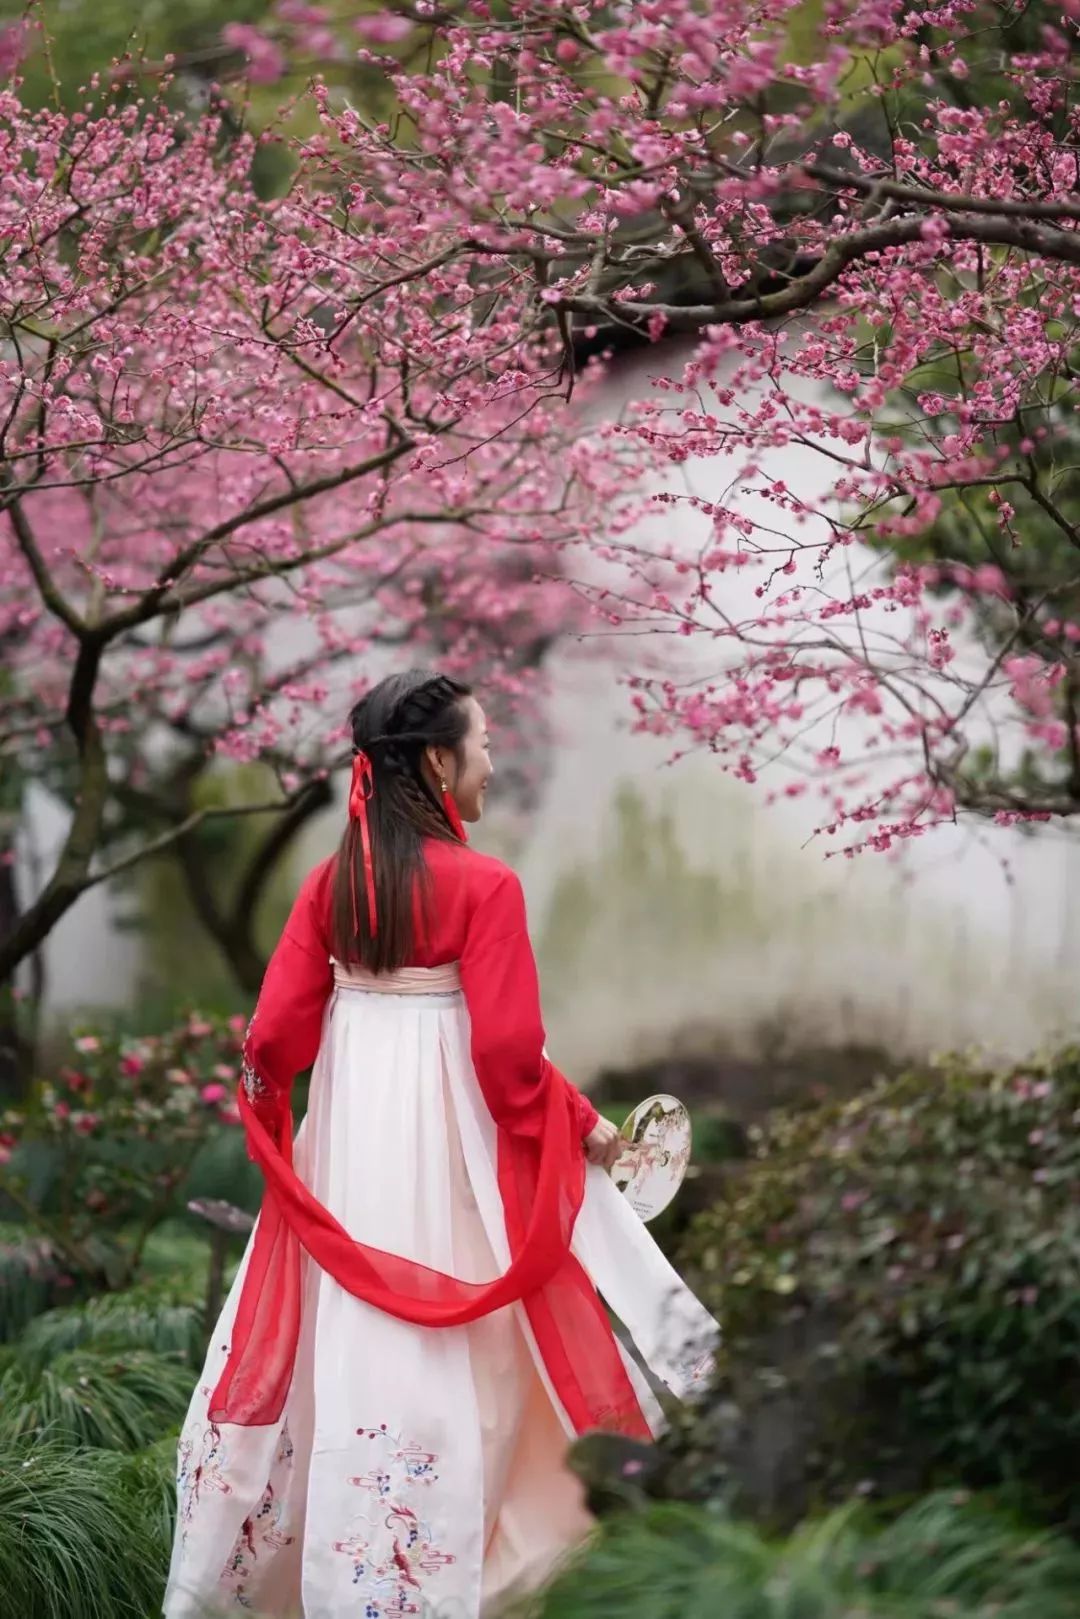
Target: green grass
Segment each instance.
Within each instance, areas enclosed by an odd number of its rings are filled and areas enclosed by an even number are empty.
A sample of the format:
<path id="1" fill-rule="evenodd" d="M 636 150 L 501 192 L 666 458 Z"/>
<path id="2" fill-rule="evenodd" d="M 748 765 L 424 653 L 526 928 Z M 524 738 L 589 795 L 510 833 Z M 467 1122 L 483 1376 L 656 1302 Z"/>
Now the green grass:
<path id="1" fill-rule="evenodd" d="M 109 1350 L 84 1346 L 70 1350 L 43 1364 L 32 1356 L 22 1359 L 17 1345 L 6 1352 L 8 1363 L 0 1373 L 0 1446 L 37 1439 L 52 1440 L 74 1446 L 131 1452 L 145 1448 L 183 1419 L 194 1383 L 191 1367 L 179 1358 L 153 1354 L 146 1350 Z"/>
<path id="2" fill-rule="evenodd" d="M 38 1442 L 0 1447 L 0 1587 L 3 1613 L 13 1619 L 147 1619 L 159 1612 L 171 1541 L 171 1441 L 160 1446 L 138 1458 Z"/>
<path id="3" fill-rule="evenodd" d="M 53 1309 L 35 1318 L 24 1331 L 15 1348 L 16 1359 L 27 1367 L 38 1367 L 69 1351 L 86 1348 L 116 1352 L 143 1350 L 184 1360 L 194 1370 L 200 1365 L 205 1343 L 202 1307 L 188 1302 L 179 1303 L 156 1295 L 151 1289 L 141 1288 L 117 1294 L 97 1295 L 81 1305 Z"/>
<path id="4" fill-rule="evenodd" d="M 810 1619 L 1075 1619 L 1080 1610 L 1080 1548 L 1061 1535 L 1027 1529 L 981 1504 L 939 1494 L 919 1503 L 882 1527 L 862 1508 L 844 1508 L 782 1540 L 773 1541 L 751 1526 L 699 1508 L 668 1504 L 609 1520 L 587 1551 L 547 1590 L 540 1619 Z"/>

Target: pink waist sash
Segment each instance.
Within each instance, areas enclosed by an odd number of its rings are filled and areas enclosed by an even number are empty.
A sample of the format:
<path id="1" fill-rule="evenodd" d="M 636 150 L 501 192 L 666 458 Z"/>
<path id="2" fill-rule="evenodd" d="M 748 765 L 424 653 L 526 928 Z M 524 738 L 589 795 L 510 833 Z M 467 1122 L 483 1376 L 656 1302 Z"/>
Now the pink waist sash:
<path id="1" fill-rule="evenodd" d="M 445 995 L 459 992 L 462 986 L 459 965 L 455 962 L 429 968 L 417 967 L 402 968 L 390 973 L 376 974 L 357 966 L 344 967 L 335 961 L 334 966 L 335 987 L 388 995 Z"/>

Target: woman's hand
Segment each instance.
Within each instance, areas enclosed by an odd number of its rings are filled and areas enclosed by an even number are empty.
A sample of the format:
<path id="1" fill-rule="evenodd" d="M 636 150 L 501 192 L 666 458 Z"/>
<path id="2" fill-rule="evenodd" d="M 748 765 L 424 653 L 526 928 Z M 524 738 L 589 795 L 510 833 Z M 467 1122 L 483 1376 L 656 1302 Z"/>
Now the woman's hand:
<path id="1" fill-rule="evenodd" d="M 601 1117 L 590 1133 L 584 1139 L 584 1146 L 588 1162 L 602 1166 L 606 1170 L 610 1170 L 618 1159 L 625 1143 L 617 1126 Z"/>

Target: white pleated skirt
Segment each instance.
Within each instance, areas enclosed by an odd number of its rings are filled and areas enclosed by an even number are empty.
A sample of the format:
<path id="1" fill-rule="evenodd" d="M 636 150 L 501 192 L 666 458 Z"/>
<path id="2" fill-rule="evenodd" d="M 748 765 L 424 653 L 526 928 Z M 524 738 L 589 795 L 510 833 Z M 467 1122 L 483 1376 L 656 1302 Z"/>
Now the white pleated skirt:
<path id="1" fill-rule="evenodd" d="M 571 1426 L 551 1387 L 520 1304 L 459 1328 L 425 1329 L 396 1319 L 352 1297 L 305 1255 L 301 1331 L 293 1379 L 280 1424 L 256 1428 L 212 1424 L 208 1400 L 222 1370 L 247 1261 L 246 1253 L 215 1330 L 183 1428 L 178 1451 L 178 1520 L 164 1611 L 168 1619 L 204 1619 L 247 1610 L 271 1619 L 400 1619 L 404 1614 L 476 1619 L 543 1581 L 590 1530 L 580 1487 L 564 1463 Z M 468 1280 L 487 1281 L 510 1263 L 496 1168 L 496 1131 L 471 1064 L 468 1015 L 455 967 L 373 978 L 340 972 L 327 1011 L 305 1119 L 294 1146 L 296 1173 L 356 1239 Z M 604 1172 L 591 1166 L 572 1248 L 655 1377 L 685 1398 L 707 1379 L 717 1329 Z M 637 1364 L 626 1354 L 627 1367 L 649 1422 L 659 1432 L 662 1412 Z"/>

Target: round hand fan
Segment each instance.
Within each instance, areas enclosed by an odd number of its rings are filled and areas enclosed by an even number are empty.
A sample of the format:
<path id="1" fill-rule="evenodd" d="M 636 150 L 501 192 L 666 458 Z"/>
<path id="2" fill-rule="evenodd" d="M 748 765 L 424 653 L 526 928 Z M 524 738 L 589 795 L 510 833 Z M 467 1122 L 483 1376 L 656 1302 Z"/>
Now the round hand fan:
<path id="1" fill-rule="evenodd" d="M 642 1220 L 648 1222 L 667 1208 L 679 1189 L 689 1165 L 691 1149 L 691 1123 L 687 1108 L 677 1099 L 665 1093 L 648 1098 L 636 1107 L 622 1127 L 625 1144 L 611 1172 L 612 1180 Z"/>

